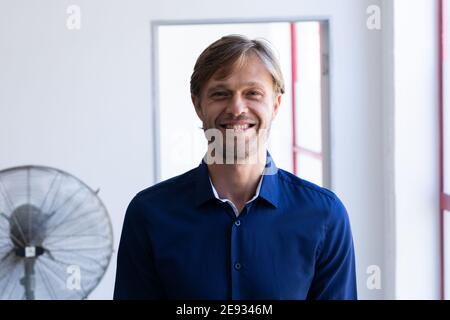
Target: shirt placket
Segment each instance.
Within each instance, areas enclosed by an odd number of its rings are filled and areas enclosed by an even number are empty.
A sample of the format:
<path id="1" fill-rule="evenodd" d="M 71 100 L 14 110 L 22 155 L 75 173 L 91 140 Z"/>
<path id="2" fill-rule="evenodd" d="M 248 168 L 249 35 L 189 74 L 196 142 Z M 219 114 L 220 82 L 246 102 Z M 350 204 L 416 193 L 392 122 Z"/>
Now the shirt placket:
<path id="1" fill-rule="evenodd" d="M 243 236 L 242 230 L 243 224 L 242 218 L 245 216 L 249 209 L 249 203 L 243 209 L 239 216 L 233 221 L 231 228 L 231 251 L 230 249 L 231 255 L 230 264 L 231 272 L 231 299 L 234 300 L 238 299 L 242 299 L 242 279 L 243 273 L 246 267 L 246 263 L 245 258 L 241 249 L 242 248 Z"/>

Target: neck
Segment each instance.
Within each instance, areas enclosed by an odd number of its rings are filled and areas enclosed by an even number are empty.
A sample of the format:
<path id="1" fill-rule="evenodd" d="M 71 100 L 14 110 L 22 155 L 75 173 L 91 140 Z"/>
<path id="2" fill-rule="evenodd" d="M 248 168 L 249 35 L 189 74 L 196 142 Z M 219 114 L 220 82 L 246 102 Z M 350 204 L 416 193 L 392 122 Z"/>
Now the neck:
<path id="1" fill-rule="evenodd" d="M 208 169 L 211 180 L 220 198 L 226 198 L 233 202 L 240 212 L 247 202 L 255 195 L 257 187 L 266 164 L 266 155 L 264 155 L 259 161 L 253 164 L 208 164 Z"/>

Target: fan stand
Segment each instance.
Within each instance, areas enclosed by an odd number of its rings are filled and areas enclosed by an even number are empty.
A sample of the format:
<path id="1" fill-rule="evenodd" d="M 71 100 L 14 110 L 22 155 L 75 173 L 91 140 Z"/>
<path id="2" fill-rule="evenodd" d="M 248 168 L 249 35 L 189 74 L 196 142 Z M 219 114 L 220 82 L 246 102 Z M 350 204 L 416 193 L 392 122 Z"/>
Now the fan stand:
<path id="1" fill-rule="evenodd" d="M 28 300 L 35 300 L 34 290 L 35 292 L 35 278 L 34 265 L 38 256 L 44 253 L 44 249 L 40 247 L 28 246 L 24 248 L 20 248 L 16 249 L 16 256 L 22 258 L 24 262 L 24 277 L 20 279 L 20 283 L 25 287 L 25 298 Z"/>
<path id="2" fill-rule="evenodd" d="M 20 281 L 20 282 L 25 288 L 25 296 L 27 300 L 34 300 L 35 298 L 34 292 L 35 290 L 35 281 L 34 270 L 35 258 L 33 257 L 25 257 L 24 260 L 25 275 L 24 276 Z"/>
<path id="3" fill-rule="evenodd" d="M 37 257 L 45 252 L 44 248 L 35 245 L 35 238 L 41 236 L 36 226 L 41 224 L 42 214 L 38 207 L 26 204 L 15 209 L 10 218 L 11 227 L 10 232 L 11 239 L 16 248 L 15 251 L 16 256 L 24 260 L 24 277 L 20 279 L 20 283 L 25 287 L 25 298 L 28 300 L 35 300 L 35 276 L 34 267 Z"/>

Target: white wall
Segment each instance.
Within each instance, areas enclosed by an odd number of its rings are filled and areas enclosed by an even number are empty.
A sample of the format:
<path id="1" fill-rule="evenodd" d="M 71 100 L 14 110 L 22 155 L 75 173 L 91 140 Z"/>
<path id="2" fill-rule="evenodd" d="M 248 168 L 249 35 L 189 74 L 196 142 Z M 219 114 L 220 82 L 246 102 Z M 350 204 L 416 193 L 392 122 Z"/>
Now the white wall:
<path id="1" fill-rule="evenodd" d="M 395 223 L 396 219 L 395 214 L 395 153 L 394 144 L 395 134 L 394 130 L 395 114 L 394 64 L 394 24 L 393 20 L 394 14 L 394 1 L 390 0 L 382 0 L 382 62 L 383 66 L 382 79 L 383 101 L 382 114 L 382 142 L 383 188 L 384 206 L 383 210 L 384 220 L 384 254 L 385 268 L 383 274 L 383 285 L 385 292 L 385 299 L 395 299 L 395 257 L 396 253 L 395 238 Z"/>
<path id="2" fill-rule="evenodd" d="M 444 100 L 443 117 L 444 121 L 443 136 L 444 148 L 443 153 L 444 175 L 443 183 L 444 193 L 450 194 L 450 62 L 450 44 L 449 40 L 450 34 L 450 4 L 447 0 L 443 6 L 445 25 L 443 32 L 444 32 L 444 41 L 443 45 L 444 49 L 443 64 L 444 71 L 443 78 L 443 91 L 444 95 L 443 100 Z M 450 299 L 450 236 L 444 236 L 445 263 L 445 293 L 446 299 Z M 450 211 L 446 210 L 444 216 L 445 234 L 450 234 Z"/>
<path id="3" fill-rule="evenodd" d="M 365 285 L 367 265 L 377 264 L 384 271 L 382 156 L 382 144 L 381 32 L 366 29 L 366 9 L 368 5 L 379 4 L 381 0 L 280 0 L 275 3 L 269 0 L 249 1 L 231 0 L 227 2 L 191 0 L 142 1 L 80 0 L 49 0 L 45 1 L 1 0 L 0 5 L 0 143 L 0 169 L 23 164 L 43 164 L 63 169 L 76 175 L 94 188 L 101 187 L 100 194 L 111 214 L 117 248 L 124 211 L 130 199 L 136 192 L 153 183 L 152 168 L 151 41 L 150 26 L 151 20 L 236 19 L 294 18 L 325 16 L 330 18 L 331 46 L 331 125 L 332 185 L 347 207 L 353 228 L 357 258 L 358 285 L 360 298 L 372 299 L 385 297 L 385 290 L 368 290 Z M 90 298 L 110 298 L 112 294 L 116 258 L 114 254 L 106 276 Z M 78 4 L 82 11 L 82 27 L 78 32 L 65 29 L 66 9 L 69 4 Z"/>
<path id="4" fill-rule="evenodd" d="M 395 118 L 394 123 L 395 167 L 395 273 L 396 299 L 439 299 L 439 245 L 438 134 L 438 47 L 437 10 L 436 1 L 424 0 L 396 0 L 393 7 L 394 13 L 394 56 Z"/>

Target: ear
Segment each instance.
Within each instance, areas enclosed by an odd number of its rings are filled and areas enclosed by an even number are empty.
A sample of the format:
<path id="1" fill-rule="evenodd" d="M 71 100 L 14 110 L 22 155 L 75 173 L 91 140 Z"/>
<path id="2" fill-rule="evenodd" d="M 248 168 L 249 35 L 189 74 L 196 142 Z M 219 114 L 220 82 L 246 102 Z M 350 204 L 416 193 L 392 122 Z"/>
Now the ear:
<path id="1" fill-rule="evenodd" d="M 278 112 L 281 102 L 282 94 L 277 93 L 275 98 L 274 101 L 274 107 L 272 116 L 272 120 L 275 119 L 276 116 Z"/>
<path id="2" fill-rule="evenodd" d="M 193 95 L 191 95 L 191 99 L 194 106 L 196 112 L 201 121 L 203 122 L 203 113 L 200 104 L 200 98 Z"/>

